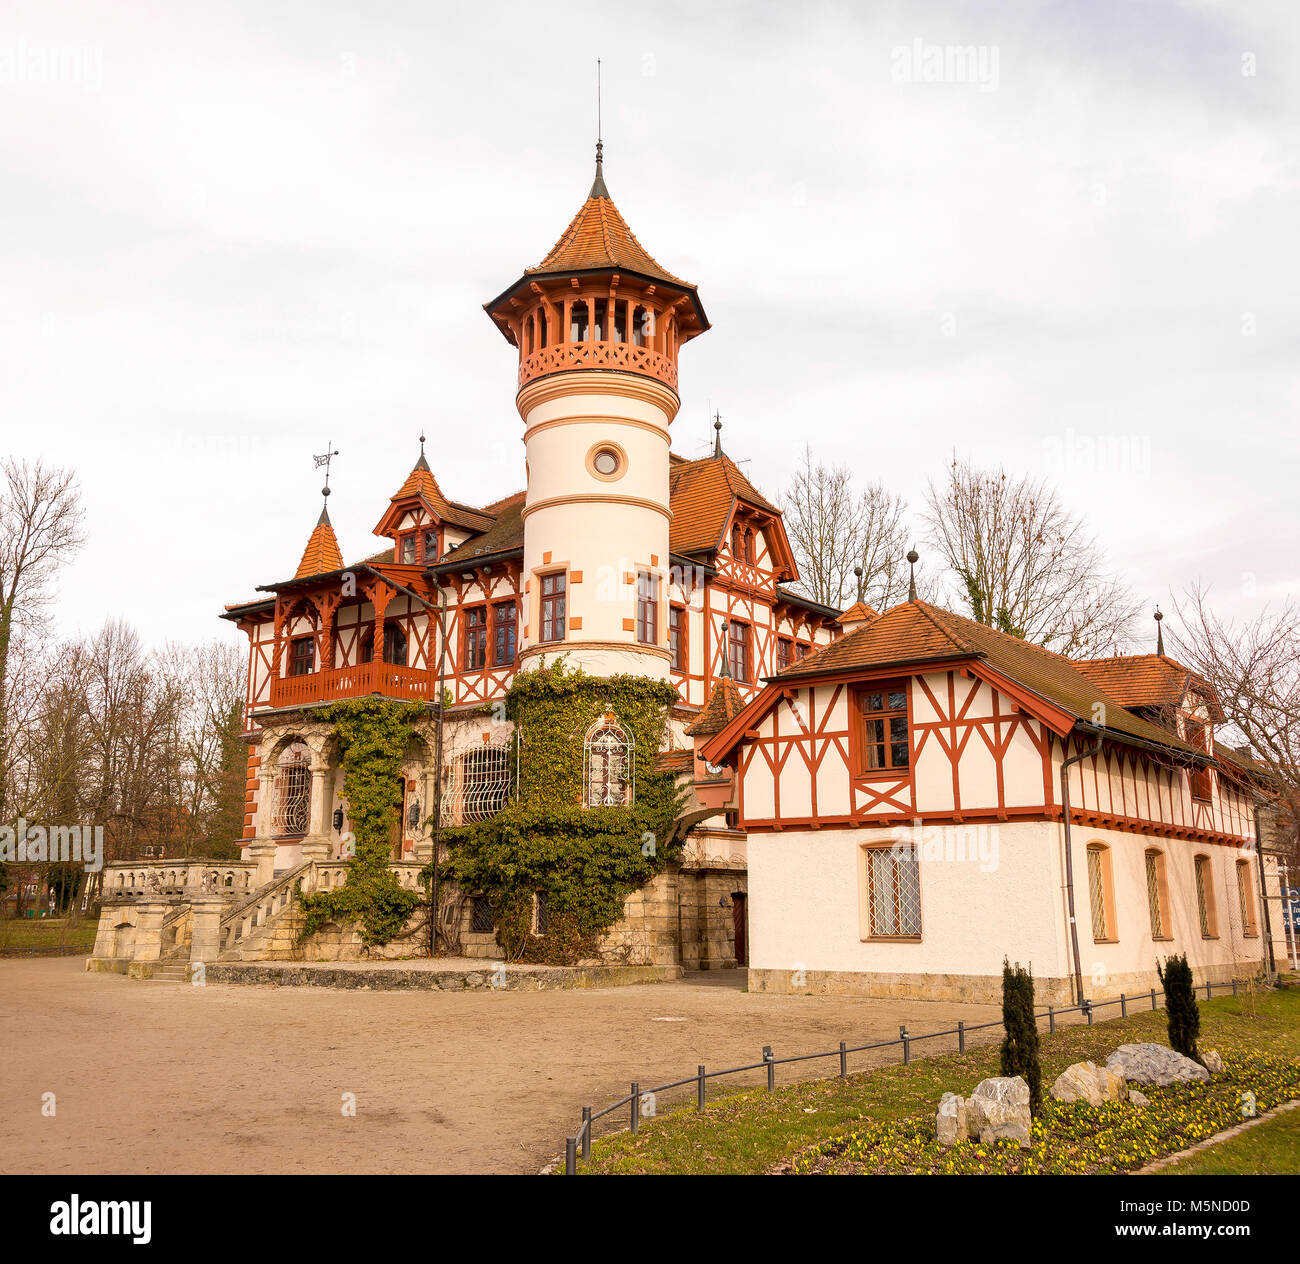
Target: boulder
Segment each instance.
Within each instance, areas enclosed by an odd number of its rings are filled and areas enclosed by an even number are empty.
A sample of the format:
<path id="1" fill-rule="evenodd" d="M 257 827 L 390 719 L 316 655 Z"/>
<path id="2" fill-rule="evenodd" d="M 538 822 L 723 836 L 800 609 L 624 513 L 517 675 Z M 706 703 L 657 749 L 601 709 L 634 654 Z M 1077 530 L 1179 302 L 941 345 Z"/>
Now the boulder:
<path id="1" fill-rule="evenodd" d="M 985 1144 L 1004 1139 L 1014 1140 L 1023 1148 L 1030 1148 L 1031 1117 L 1029 1088 L 1023 1077 L 991 1077 L 980 1082 L 966 1103 L 967 1134 Z"/>
<path id="2" fill-rule="evenodd" d="M 1106 1067 L 1120 1075 L 1126 1082 L 1165 1087 L 1175 1084 L 1209 1080 L 1211 1074 L 1205 1067 L 1167 1047 L 1152 1043 L 1122 1044 L 1107 1060 Z"/>
<path id="3" fill-rule="evenodd" d="M 1134 1088 L 1128 1091 L 1128 1100 L 1131 1105 L 1142 1107 L 1149 1107 L 1151 1104 L 1149 1099 L 1142 1093 Z"/>
<path id="4" fill-rule="evenodd" d="M 1071 1065 L 1059 1076 L 1050 1089 L 1050 1094 L 1054 1099 L 1065 1102 L 1084 1101 L 1095 1107 L 1107 1102 L 1121 1102 L 1124 1098 L 1124 1080 L 1117 1072 L 1107 1067 L 1099 1067 L 1090 1060 Z"/>
<path id="5" fill-rule="evenodd" d="M 940 1145 L 947 1147 L 967 1138 L 967 1104 L 965 1099 L 951 1092 L 946 1092 L 940 1101 L 936 1117 L 936 1134 Z"/>
<path id="6" fill-rule="evenodd" d="M 1202 1053 L 1202 1062 L 1206 1069 L 1212 1074 L 1223 1074 L 1225 1069 L 1222 1057 L 1216 1050 L 1210 1050 Z"/>

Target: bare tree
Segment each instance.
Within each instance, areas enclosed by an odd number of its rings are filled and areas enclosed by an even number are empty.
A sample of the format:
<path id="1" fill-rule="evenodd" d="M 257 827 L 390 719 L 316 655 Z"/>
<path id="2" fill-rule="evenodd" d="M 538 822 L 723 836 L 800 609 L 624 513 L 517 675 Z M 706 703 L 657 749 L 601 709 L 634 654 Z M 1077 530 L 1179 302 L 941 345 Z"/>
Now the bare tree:
<path id="1" fill-rule="evenodd" d="M 1138 605 L 1123 583 L 1107 572 L 1098 547 L 1079 519 L 1070 515 L 1046 480 L 1012 479 L 1003 469 L 981 470 L 969 462 L 954 460 L 942 487 L 931 481 L 926 494 L 928 537 L 954 575 L 959 595 L 976 621 L 1078 658 L 1120 652 L 1130 640 Z"/>
<path id="2" fill-rule="evenodd" d="M 10 763 L 6 750 L 10 728 L 8 709 L 11 646 L 17 634 L 37 632 L 52 595 L 58 566 L 84 543 L 78 487 L 72 472 L 8 458 L 0 466 L 0 771 Z M 0 816 L 6 811 L 8 786 L 0 779 Z"/>
<path id="3" fill-rule="evenodd" d="M 1222 619 L 1209 605 L 1207 589 L 1195 585 L 1175 605 L 1184 630 L 1170 635 L 1179 660 L 1203 677 L 1215 693 L 1233 730 L 1249 749 L 1250 755 L 1270 773 L 1290 823 L 1300 822 L 1300 607 L 1293 598 L 1280 607 L 1266 607 L 1251 620 Z"/>
<path id="4" fill-rule="evenodd" d="M 850 473 L 844 466 L 829 467 L 813 460 L 811 448 L 805 448 L 802 461 L 782 499 L 784 522 L 800 573 L 799 587 L 810 599 L 839 609 L 857 598 L 855 567 L 862 566 L 864 599 L 880 611 L 905 598 L 909 581 L 905 557 L 908 546 L 904 527 L 905 501 L 880 482 L 869 482 L 860 492 L 854 490 Z"/>

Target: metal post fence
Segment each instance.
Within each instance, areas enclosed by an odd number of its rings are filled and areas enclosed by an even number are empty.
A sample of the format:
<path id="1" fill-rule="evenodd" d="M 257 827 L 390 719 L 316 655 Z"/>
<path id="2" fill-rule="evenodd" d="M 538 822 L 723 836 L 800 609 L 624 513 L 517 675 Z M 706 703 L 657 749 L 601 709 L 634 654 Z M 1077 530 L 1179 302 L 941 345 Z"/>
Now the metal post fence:
<path id="1" fill-rule="evenodd" d="M 838 1060 L 838 1076 L 842 1081 L 848 1078 L 848 1054 L 901 1046 L 902 1065 L 910 1065 L 913 1041 L 957 1036 L 957 1052 L 966 1053 L 969 1033 L 1004 1026 L 1000 1020 L 972 1025 L 960 1019 L 954 1028 L 918 1035 L 911 1034 L 905 1025 L 900 1025 L 898 1038 L 855 1046 L 839 1041 L 838 1049 L 777 1059 L 770 1044 L 763 1046 L 760 1062 L 708 1072 L 703 1064 L 698 1065 L 695 1075 L 660 1085 L 645 1092 L 652 1096 L 695 1084 L 697 1112 L 706 1109 L 707 1080 L 761 1070 L 765 1072 L 767 1092 L 775 1092 L 775 1067 L 781 1063 L 792 1063 L 834 1058 Z M 595 1113 L 589 1105 L 581 1107 L 581 1123 L 578 1133 L 565 1139 L 565 1172 L 576 1174 L 578 1160 L 590 1161 L 594 1122 L 628 1105 L 630 1132 L 637 1133 L 640 1127 L 642 1091 L 638 1082 L 632 1082 L 630 1096 Z M 1056 1033 L 1058 1016 L 1076 1013 L 1081 1015 L 1089 1026 L 1094 1025 L 1096 1008 L 1118 1005 L 1121 1017 L 1128 1017 L 1128 996 L 1122 992 L 1117 999 L 1097 1002 L 1085 998 L 1077 1005 L 1059 1008 L 1053 1005 L 1035 1015 L 1036 1019 L 1047 1018 L 1049 1033 Z M 1219 988 L 1238 995 L 1238 981 L 1234 978 L 1230 984 L 1218 984 Z M 1152 1011 L 1159 1008 L 1156 987 L 1149 992 Z M 1212 998 L 1215 985 L 1209 981 L 1205 984 L 1207 1000 Z"/>

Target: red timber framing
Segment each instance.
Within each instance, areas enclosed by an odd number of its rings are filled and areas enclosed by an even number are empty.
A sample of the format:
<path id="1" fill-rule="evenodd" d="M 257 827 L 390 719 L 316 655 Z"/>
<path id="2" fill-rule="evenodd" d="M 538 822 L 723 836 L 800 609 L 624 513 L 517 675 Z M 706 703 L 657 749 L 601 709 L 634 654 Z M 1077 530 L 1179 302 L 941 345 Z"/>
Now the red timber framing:
<path id="1" fill-rule="evenodd" d="M 522 605 L 522 563 L 514 558 L 442 577 L 448 592 L 446 685 L 451 694 L 452 705 L 477 705 L 502 698 L 514 677 L 525 630 Z M 515 614 L 515 658 L 507 664 L 498 664 L 495 659 L 497 607 L 508 603 L 513 605 Z M 485 616 L 486 648 L 483 666 L 470 668 L 466 654 L 467 613 L 471 610 L 482 610 Z M 438 664 L 434 661 L 431 668 L 436 672 Z"/>
<path id="2" fill-rule="evenodd" d="M 921 819 L 928 824 L 1061 819 L 1057 784 L 1060 758 L 1091 746 L 1093 735 L 1074 731 L 1074 718 L 977 661 L 954 660 L 770 682 L 734 721 L 702 747 L 701 757 L 712 763 L 729 763 L 738 770 L 740 826 L 758 832 L 800 828 L 891 826 Z M 1249 845 L 1254 831 L 1247 794 L 1220 776 L 1215 800 L 1205 804 L 1191 797 L 1187 770 L 1175 757 L 1128 744 L 1118 735 L 1104 739 L 1096 755 L 1071 769 L 1071 821 L 1080 825 L 1239 847 Z M 851 690 L 857 685 L 900 680 L 908 679 L 909 767 L 855 775 Z M 1041 790 L 1012 802 L 1007 793 L 1007 762 L 1018 737 L 1041 769 Z M 917 800 L 917 767 L 929 752 L 932 782 L 936 755 L 951 771 L 951 803 L 937 808 Z M 992 764 L 991 794 L 963 796 L 962 762 L 974 741 L 981 747 L 981 764 Z M 792 761 L 807 774 L 808 792 L 796 813 L 783 810 L 781 774 Z M 763 786 L 763 815 L 751 811 L 753 776 L 771 778 L 770 796 Z M 988 714 L 972 714 L 983 688 Z M 837 787 L 835 804 L 824 802 L 828 785 Z"/>

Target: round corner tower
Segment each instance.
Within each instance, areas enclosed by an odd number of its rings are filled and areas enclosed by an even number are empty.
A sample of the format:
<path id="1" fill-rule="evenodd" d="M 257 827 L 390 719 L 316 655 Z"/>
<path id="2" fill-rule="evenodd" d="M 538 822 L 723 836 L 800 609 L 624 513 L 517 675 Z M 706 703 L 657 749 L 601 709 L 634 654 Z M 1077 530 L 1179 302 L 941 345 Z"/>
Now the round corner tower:
<path id="1" fill-rule="evenodd" d="M 600 677 L 625 672 L 668 679 L 669 427 L 679 409 L 677 359 L 681 346 L 710 327 L 694 285 L 668 273 L 643 249 L 608 196 L 598 143 L 595 178 L 589 196 L 551 252 L 484 308 L 519 354 L 517 407 L 524 423 L 526 474 L 523 577 L 525 622 L 520 635 L 520 668 L 534 665 L 540 655 L 568 654 L 570 663 Z"/>

